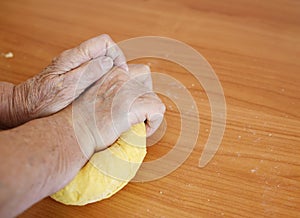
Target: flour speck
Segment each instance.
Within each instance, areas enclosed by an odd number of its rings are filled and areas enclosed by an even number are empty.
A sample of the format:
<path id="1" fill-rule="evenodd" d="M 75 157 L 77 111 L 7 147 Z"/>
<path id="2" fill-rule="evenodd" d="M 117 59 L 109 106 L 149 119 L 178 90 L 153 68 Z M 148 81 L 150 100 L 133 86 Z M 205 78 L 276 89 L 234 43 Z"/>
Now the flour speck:
<path id="1" fill-rule="evenodd" d="M 13 58 L 14 56 L 15 55 L 11 52 L 7 52 L 9 53 L 1 54 L 6 58 Z"/>

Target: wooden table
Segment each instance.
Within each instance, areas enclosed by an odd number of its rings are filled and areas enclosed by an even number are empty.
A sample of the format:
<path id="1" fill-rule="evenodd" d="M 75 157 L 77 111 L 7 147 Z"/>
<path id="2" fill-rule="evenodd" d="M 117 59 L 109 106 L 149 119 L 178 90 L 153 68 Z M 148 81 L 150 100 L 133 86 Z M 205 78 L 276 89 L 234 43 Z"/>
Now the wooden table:
<path id="1" fill-rule="evenodd" d="M 0 57 L 0 80 L 19 83 L 39 72 L 60 52 L 96 35 L 108 33 L 116 42 L 134 37 L 152 35 L 170 37 L 186 43 L 194 48 L 206 58 L 214 69 L 223 87 L 227 105 L 227 122 L 224 137 L 219 149 L 212 161 L 204 168 L 198 168 L 198 162 L 209 134 L 211 121 L 210 106 L 204 89 L 189 73 L 174 63 L 152 58 L 135 61 L 142 63 L 150 63 L 152 70 L 168 74 L 183 83 L 192 94 L 198 106 L 201 123 L 198 141 L 189 158 L 175 171 L 159 180 L 142 183 L 131 183 L 110 199 L 82 207 L 66 206 L 47 198 L 38 203 L 24 213 L 19 217 L 208 217 L 212 216 L 237 217 L 300 217 L 300 103 L 299 99 L 300 93 L 300 2 L 295 0 L 270 0 L 262 1 L 244 0 L 240 1 L 234 0 L 211 1 L 207 0 L 178 0 L 170 1 L 148 0 L 141 1 L 133 0 L 100 1 L 96 0 L 65 0 L 61 1 L 45 0 L 0 0 L 0 53 L 13 52 L 14 58 Z M 170 100 L 163 98 L 167 106 L 166 120 L 168 125 L 166 134 L 156 145 L 149 147 L 146 161 L 154 160 L 169 152 L 175 143 L 180 131 L 179 112 Z"/>

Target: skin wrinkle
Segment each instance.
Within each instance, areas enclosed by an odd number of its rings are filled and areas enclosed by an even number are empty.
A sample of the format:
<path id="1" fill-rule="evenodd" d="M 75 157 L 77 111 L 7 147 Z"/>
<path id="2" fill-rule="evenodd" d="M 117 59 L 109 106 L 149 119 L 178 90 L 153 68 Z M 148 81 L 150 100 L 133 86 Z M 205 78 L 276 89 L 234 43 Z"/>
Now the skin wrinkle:
<path id="1" fill-rule="evenodd" d="M 87 83 L 93 83 L 97 81 L 102 75 L 98 73 L 100 68 L 103 71 L 105 71 L 105 68 L 99 63 L 105 60 L 106 62 L 110 61 L 112 62 L 108 64 L 112 67 L 113 65 L 113 60 L 107 57 L 104 58 L 100 58 L 95 59 L 89 62 L 89 64 L 84 64 L 86 65 L 82 66 L 81 71 L 79 70 L 74 71 L 74 74 L 80 74 L 80 77 L 79 75 L 77 81 L 75 84 L 78 84 L 76 89 L 79 91 L 84 90 L 87 88 Z M 74 84 L 74 80 L 72 76 L 69 76 L 68 79 L 72 85 L 73 84 Z M 82 71 L 85 71 L 89 73 L 84 74 L 84 77 Z"/>
<path id="2" fill-rule="evenodd" d="M 89 57 L 89 60 L 92 60 L 94 58 L 92 54 L 90 53 L 88 49 L 87 49 L 83 46 L 82 45 L 78 47 L 78 52 L 84 54 L 82 56 L 84 57 L 85 56 Z"/>
<path id="3" fill-rule="evenodd" d="M 76 127 L 77 137 L 78 143 L 81 145 L 85 144 L 85 147 L 81 146 L 82 153 L 83 153 L 85 157 L 89 157 L 95 152 L 96 142 L 95 140 L 96 136 L 92 134 L 95 132 L 93 130 L 92 132 L 91 125 L 87 126 L 88 125 L 81 125 L 81 123 L 88 122 L 92 122 L 84 115 L 86 114 L 80 111 L 79 113 L 77 112 L 76 120 L 73 121 L 78 123 L 77 125 L 75 124 L 77 128 Z M 92 149 L 83 149 L 86 148 L 84 147 L 88 148 L 92 147 Z"/>
<path id="4" fill-rule="evenodd" d="M 0 118 L 0 125 L 1 129 L 5 129 L 12 128 L 34 119 L 50 115 L 64 108 L 74 100 L 84 91 L 96 81 L 110 69 L 108 64 L 110 59 L 102 59 L 106 57 L 111 58 L 112 64 L 127 68 L 125 56 L 108 35 L 105 34 L 86 41 L 76 47 L 63 52 L 52 60 L 51 64 L 44 69 L 41 73 L 16 86 L 11 94 L 9 92 L 4 95 L 11 102 L 5 110 L 1 111 Z M 84 82 L 80 82 L 79 91 L 75 86 L 82 77 Z M 7 101 L 2 98 L 0 103 Z M 86 76 L 80 77 L 83 73 Z M 103 66 L 105 60 L 106 67 Z M 114 49 L 110 49 L 112 45 Z"/>
<path id="5" fill-rule="evenodd" d="M 13 85 L 12 89 L 12 93 L 11 91 L 9 96 L 9 93 L 7 97 L 8 99 L 8 108 L 9 114 L 8 112 L 9 119 L 13 121 L 19 118 L 16 118 L 14 117 L 18 115 L 14 115 L 13 107 L 14 108 L 18 107 L 16 103 L 20 101 L 17 100 L 18 98 L 16 94 L 16 87 L 17 86 Z"/>
<path id="6" fill-rule="evenodd" d="M 21 171 L 13 170 L 16 173 L 11 178 L 15 177 L 18 178 L 18 172 L 22 172 L 31 177 L 37 178 L 28 183 L 27 181 L 28 186 L 26 188 L 26 182 L 22 183 L 23 185 L 16 190 L 11 187 L 10 189 L 16 194 L 10 195 L 16 200 L 7 205 L 20 205 L 19 209 L 25 208 L 22 203 L 36 202 L 39 199 L 53 193 L 66 184 L 69 180 L 75 176 L 77 171 L 84 165 L 78 163 L 85 163 L 86 160 L 80 151 L 75 139 L 70 136 L 73 130 L 71 125 L 61 125 L 66 123 L 66 120 L 64 116 L 56 116 L 46 120 L 41 119 L 34 122 L 36 125 L 31 125 L 33 122 L 28 123 L 26 126 L 32 129 L 29 136 L 22 131 L 29 129 L 18 130 L 16 128 L 12 135 L 20 136 L 17 141 L 10 141 L 8 148 L 13 156 L 20 156 L 20 158 L 25 151 L 29 154 L 22 162 Z M 61 176 L 58 178 L 54 175 L 68 175 L 64 181 L 59 178 L 65 178 Z M 33 139 L 26 142 L 22 142 L 24 137 Z M 40 129 L 46 130 L 48 134 L 44 134 L 44 131 L 40 131 Z M 22 145 L 22 147 L 15 146 L 14 144 Z M 42 143 L 38 141 L 40 137 L 42 139 Z M 54 155 L 48 155 L 53 151 L 54 151 Z M 22 190 L 22 192 L 14 192 L 18 190 Z M 61 137 L 53 137 L 53 135 Z M 40 143 L 41 147 L 37 147 Z M 15 184 L 10 182 L 7 184 Z M 67 133 L 64 135 L 61 133 Z M 13 150 L 12 148 L 17 148 Z"/>
<path id="7" fill-rule="evenodd" d="M 92 155 L 96 151 L 104 149 L 113 143 L 119 137 L 121 133 L 130 128 L 134 123 L 128 123 L 128 115 L 123 113 L 126 107 L 135 96 L 140 96 L 136 102 L 136 110 L 132 109 L 137 118 L 136 122 L 139 123 L 145 120 L 145 110 L 149 113 L 160 113 L 159 109 L 162 105 L 161 101 L 154 99 L 159 98 L 155 95 L 141 95 L 143 84 L 136 79 L 132 80 L 128 74 L 120 68 L 114 68 L 85 92 L 80 97 L 74 101 L 73 106 L 78 105 L 74 108 L 68 107 L 63 110 L 48 117 L 34 120 L 12 130 L 4 131 L 0 136 L 0 140 L 4 142 L 2 148 L 0 155 L 7 165 L 0 165 L 0 173 L 10 186 L 7 191 L 0 189 L 0 216 L 15 216 L 39 200 L 57 191 L 69 182 Z M 111 109 L 115 96 L 120 92 L 122 98 L 118 102 L 118 110 L 111 114 Z M 122 130 L 114 128 L 112 118 L 116 118 L 116 123 L 122 125 Z M 93 125 L 94 117 L 88 116 L 96 109 L 96 116 L 97 126 Z M 137 67 L 132 70 L 132 75 L 146 69 L 142 67 Z M 116 85 L 109 97 L 104 97 L 104 95 L 113 85 Z M 79 112 L 76 117 L 72 117 L 72 111 Z M 81 124 L 74 130 L 73 122 Z M 155 130 L 159 125 L 159 122 L 153 122 L 158 125 L 150 127 Z M 83 144 L 80 144 L 76 137 L 83 140 Z M 75 135 L 75 131 L 79 130 L 80 135 Z M 131 81 L 132 85 L 123 85 Z M 100 139 L 98 133 L 94 129 L 99 129 Z M 94 99 L 97 95 L 103 97 Z M 13 166 L 9 171 L 7 166 Z M 14 157 L 12 159 L 6 158 L 7 156 Z M 18 157 L 18 161 L 13 161 Z M 15 168 L 23 169 L 21 171 Z M 110 79 L 111 75 L 115 75 Z M 18 192 L 21 188 L 22 192 Z M 96 105 L 93 104 L 95 100 Z M 14 137 L 13 141 L 10 139 Z"/>
<path id="8" fill-rule="evenodd" d="M 0 158 L 5 164 L 0 165 L 1 180 L 6 181 L 5 190 L 0 187 L 0 216 L 16 216 L 34 203 L 57 191 L 69 182 L 78 172 L 94 152 L 107 148 L 119 137 L 121 133 L 127 130 L 134 124 L 142 122 L 146 119 L 145 115 L 153 113 L 165 113 L 159 110 L 163 104 L 154 93 L 150 95 L 141 95 L 144 91 L 145 84 L 152 84 L 149 66 L 133 65 L 128 73 L 124 55 L 117 46 L 108 52 L 110 45 L 115 45 L 108 35 L 96 37 L 81 44 L 81 48 L 85 48 L 88 53 L 78 53 L 78 48 L 68 50 L 55 58 L 49 66 L 39 74 L 16 86 L 6 83 L 0 83 L 0 90 L 6 90 L 0 93 L 0 126 L 4 125 L 7 128 L 15 128 L 1 132 L 0 136 L 1 146 Z M 136 121 L 128 122 L 128 114 L 127 107 L 136 96 L 140 96 L 131 109 L 136 116 Z M 105 68 L 102 61 L 106 54 L 110 58 L 107 60 L 118 66 L 110 70 Z M 118 92 L 121 96 L 117 103 L 117 110 L 112 113 L 111 107 Z M 149 132 L 154 130 L 160 125 L 158 121 L 154 120 Z M 150 75 L 143 78 L 142 76 L 133 80 L 132 76 L 138 74 Z M 80 92 L 73 91 L 80 80 Z M 74 131 L 75 123 L 80 133 L 78 138 Z M 73 102 L 78 108 L 65 107 Z M 78 116 L 73 117 L 73 110 L 79 112 Z M 119 129 L 115 128 L 114 124 L 121 125 Z M 124 87 L 129 80 L 132 84 Z M 34 118 L 46 116 L 40 120 Z M 78 144 L 81 138 L 84 144 Z M 110 90 L 109 96 L 104 95 Z M 95 111 L 95 117 L 90 115 Z"/>
<path id="9" fill-rule="evenodd" d="M 26 104 L 24 101 L 24 99 L 18 89 L 18 86 L 13 86 L 13 88 L 11 94 L 8 98 L 10 103 L 8 104 L 9 106 L 9 111 L 7 114 L 7 115 L 9 118 L 9 122 L 13 123 L 11 124 L 13 125 L 16 123 L 18 123 L 18 120 L 25 119 L 21 116 L 28 116 L 28 114 L 26 112 Z M 19 108 L 19 110 L 14 110 L 14 108 Z M 6 126 L 9 127 L 11 126 Z"/>
<path id="10" fill-rule="evenodd" d="M 55 94 L 56 96 L 58 91 L 54 84 L 53 77 L 48 75 L 43 75 L 33 80 L 32 85 L 29 85 L 29 88 L 28 93 L 35 93 L 37 94 L 33 96 L 33 99 L 31 95 L 27 95 L 28 103 L 29 114 L 32 116 L 39 117 L 44 114 L 42 113 L 43 109 L 49 105 L 54 98 Z M 45 84 L 44 86 L 40 86 L 39 84 Z"/>
<path id="11" fill-rule="evenodd" d="M 14 86 L 12 83 L 4 82 L 0 82 L 0 103 L 1 101 L 0 107 L 1 111 L 8 111 L 8 114 L 4 114 L 4 115 L 2 118 L 3 121 L 0 124 L 0 128 L 2 129 L 7 128 L 6 122 L 7 124 L 9 120 L 10 119 L 8 115 L 11 113 L 11 105 L 13 104 L 12 99 L 12 97 Z"/>
<path id="12" fill-rule="evenodd" d="M 59 153 L 58 163 L 57 161 L 58 168 L 55 170 L 59 172 L 66 173 L 71 167 L 72 169 L 73 161 L 71 157 L 74 156 L 73 154 L 69 155 L 64 155 L 67 153 L 73 153 L 73 149 L 69 150 L 66 150 L 66 148 L 61 146 L 60 145 L 61 142 L 66 143 L 69 141 L 69 137 L 70 137 L 72 141 L 77 140 L 71 136 L 75 134 L 64 134 L 70 132 L 74 132 L 73 128 L 70 128 L 70 126 L 66 125 L 62 127 L 62 131 L 56 131 L 57 133 L 56 143 L 55 150 L 56 148 L 58 155 Z M 59 120 L 51 120 L 51 123 L 53 122 L 54 123 L 49 125 L 57 126 L 60 125 L 60 124 Z M 81 156 L 82 161 L 79 162 L 85 162 L 89 159 L 85 159 L 84 155 Z M 66 180 L 61 184 L 61 188 L 65 186 L 66 185 L 68 181 Z M 55 175 L 55 172 L 48 174 L 51 175 Z M 79 146 L 76 142 L 76 144 L 72 146 L 76 146 L 79 147 Z M 50 190 L 54 192 L 57 190 Z M 51 182 L 51 180 L 50 180 L 46 182 Z"/>
<path id="13" fill-rule="evenodd" d="M 86 129 L 93 131 L 90 135 L 94 137 L 91 141 L 96 142 L 97 146 L 97 150 L 101 150 L 114 142 L 121 133 L 129 129 L 131 127 L 129 126 L 145 121 L 147 117 L 149 120 L 149 114 L 153 113 L 157 113 L 155 108 L 161 108 L 162 103 L 154 93 L 147 88 L 136 78 L 132 78 L 125 71 L 120 68 L 115 68 L 82 95 L 76 102 L 80 102 L 80 106 L 75 114 L 79 114 L 85 117 L 86 122 L 81 122 L 78 124 L 83 126 L 87 125 Z M 150 69 L 141 65 L 137 67 L 132 66 L 129 70 L 134 75 L 140 71 L 144 73 Z M 96 108 L 96 119 L 97 127 L 93 127 L 93 117 L 89 118 L 90 114 L 95 114 L 89 111 L 90 108 Z M 154 129 L 155 129 L 159 126 L 160 122 L 153 122 L 152 125 L 148 127 L 148 134 L 152 134 Z M 101 142 L 97 143 L 97 129 L 102 133 L 101 138 L 102 138 Z M 135 119 L 129 119 L 130 110 L 134 115 Z M 115 109 L 112 109 L 113 103 L 117 94 L 118 96 L 115 103 L 114 102 Z M 112 129 L 113 131 L 109 134 L 105 132 Z M 114 119 L 118 121 L 118 123 L 114 123 Z M 94 100 L 96 100 L 96 105 L 94 105 Z M 165 111 L 161 111 L 162 115 Z M 100 125 L 103 123 L 107 125 Z M 130 123 L 127 121 L 133 121 Z M 135 107 L 139 109 L 134 109 Z"/>

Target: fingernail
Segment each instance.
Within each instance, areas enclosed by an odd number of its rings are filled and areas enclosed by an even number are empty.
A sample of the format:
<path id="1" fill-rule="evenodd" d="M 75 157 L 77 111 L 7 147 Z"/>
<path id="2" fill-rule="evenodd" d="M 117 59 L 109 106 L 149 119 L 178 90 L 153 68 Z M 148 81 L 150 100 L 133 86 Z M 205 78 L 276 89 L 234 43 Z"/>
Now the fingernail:
<path id="1" fill-rule="evenodd" d="M 108 70 L 112 68 L 113 66 L 113 61 L 110 57 L 106 57 L 102 59 L 101 64 L 103 68 L 103 70 Z"/>
<path id="2" fill-rule="evenodd" d="M 127 64 L 121 64 L 123 65 L 119 66 L 127 72 L 129 72 L 129 68 L 128 68 Z"/>

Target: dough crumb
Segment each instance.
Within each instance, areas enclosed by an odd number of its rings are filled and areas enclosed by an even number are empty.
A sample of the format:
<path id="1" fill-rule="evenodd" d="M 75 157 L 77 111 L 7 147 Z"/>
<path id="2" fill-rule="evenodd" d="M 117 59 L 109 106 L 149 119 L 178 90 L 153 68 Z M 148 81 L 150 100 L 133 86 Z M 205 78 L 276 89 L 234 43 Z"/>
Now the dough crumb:
<path id="1" fill-rule="evenodd" d="M 7 52 L 9 53 L 1 54 L 6 58 L 13 58 L 14 56 L 15 55 L 11 52 Z"/>
<path id="2" fill-rule="evenodd" d="M 267 135 L 271 137 L 272 135 L 272 133 L 270 133 Z"/>
<path id="3" fill-rule="evenodd" d="M 161 191 L 158 192 L 161 194 L 163 194 L 163 192 Z"/>
<path id="4" fill-rule="evenodd" d="M 256 171 L 256 169 L 251 169 L 251 173 L 255 173 Z"/>

